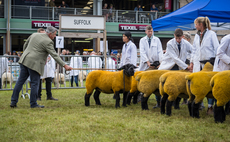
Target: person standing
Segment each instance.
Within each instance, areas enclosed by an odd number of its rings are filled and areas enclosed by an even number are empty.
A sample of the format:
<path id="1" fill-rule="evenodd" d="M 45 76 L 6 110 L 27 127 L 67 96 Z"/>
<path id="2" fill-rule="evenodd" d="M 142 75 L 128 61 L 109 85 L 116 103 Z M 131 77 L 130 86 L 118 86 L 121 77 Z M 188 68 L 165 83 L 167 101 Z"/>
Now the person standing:
<path id="1" fill-rule="evenodd" d="M 193 68 L 193 72 L 197 72 L 201 70 L 204 66 L 204 64 L 199 62 L 202 61 L 207 60 L 211 60 L 215 58 L 217 49 L 219 45 L 219 41 L 218 40 L 215 32 L 211 30 L 211 26 L 210 21 L 208 17 L 198 17 L 194 21 L 196 29 L 198 30 L 193 42 L 193 58 L 190 64 L 190 67 Z M 207 114 L 213 114 L 213 109 L 214 99 L 208 99 L 208 107 Z"/>
<path id="2" fill-rule="evenodd" d="M 135 44 L 133 43 L 133 39 L 131 37 L 131 33 L 128 31 L 126 31 L 123 35 L 123 40 L 124 44 L 122 50 L 122 56 L 120 62 L 120 67 L 121 67 L 127 64 L 133 64 L 135 67 L 137 63 L 137 48 Z"/>
<path id="3" fill-rule="evenodd" d="M 31 91 L 32 89 L 30 96 L 30 107 L 33 108 L 44 108 L 44 106 L 40 105 L 37 104 L 37 100 L 39 85 L 40 75 L 43 75 L 44 71 L 44 68 L 48 54 L 50 54 L 60 66 L 62 66 L 68 71 L 72 69 L 72 68 L 64 63 L 60 58 L 54 49 L 54 44 L 52 40 L 56 37 L 57 29 L 51 26 L 46 28 L 46 33 L 34 33 L 28 38 L 23 47 L 23 54 L 19 61 L 20 67 L 20 75 L 18 79 L 14 88 L 13 93 L 11 97 L 11 102 L 10 107 L 15 108 L 13 107 L 17 107 L 17 104 L 20 90 L 21 90 L 24 83 L 30 75 L 31 83 Z"/>
<path id="4" fill-rule="evenodd" d="M 146 35 L 145 37 L 141 38 L 139 43 L 140 51 L 140 66 L 139 71 L 143 71 L 147 70 L 158 69 L 159 65 L 163 58 L 163 53 L 162 46 L 161 42 L 159 38 L 154 36 L 153 33 L 153 29 L 151 25 L 147 26 L 145 31 Z M 154 107 L 152 108 L 156 108 L 160 107 L 160 104 L 161 96 L 155 95 L 157 103 L 158 104 Z M 152 66 L 151 64 L 155 63 L 160 63 L 156 66 Z"/>
<path id="5" fill-rule="evenodd" d="M 88 67 L 91 68 L 99 69 L 102 68 L 102 61 L 100 57 L 96 57 L 96 54 L 93 50 L 90 55 L 92 56 L 88 58 Z M 91 71 L 93 70 L 88 70 Z"/>
<path id="6" fill-rule="evenodd" d="M 70 62 L 70 66 L 74 68 L 80 68 L 84 67 L 82 65 L 82 58 L 80 57 L 71 57 Z M 78 83 L 78 76 L 80 71 L 78 70 L 73 70 L 70 72 L 71 80 L 71 87 L 73 87 L 73 80 L 74 80 L 77 87 L 79 86 Z M 76 56 L 79 56 L 80 55 L 80 51 L 78 49 L 75 53 Z"/>

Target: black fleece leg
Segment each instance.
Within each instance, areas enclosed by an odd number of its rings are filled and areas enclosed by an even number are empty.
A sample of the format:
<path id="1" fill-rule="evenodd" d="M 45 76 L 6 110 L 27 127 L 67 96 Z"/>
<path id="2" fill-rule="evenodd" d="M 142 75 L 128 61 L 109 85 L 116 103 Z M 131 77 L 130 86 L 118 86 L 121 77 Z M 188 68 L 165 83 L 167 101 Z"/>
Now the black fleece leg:
<path id="1" fill-rule="evenodd" d="M 123 102 L 122 106 L 127 107 L 126 104 L 127 96 L 128 92 L 124 92 L 123 95 Z"/>
<path id="2" fill-rule="evenodd" d="M 223 106 L 217 107 L 215 104 L 214 109 L 214 118 L 216 123 L 221 122 L 222 124 L 225 120 L 225 115 L 226 117 L 225 112 Z"/>
<path id="3" fill-rule="evenodd" d="M 90 97 L 92 93 L 91 94 L 87 94 L 86 92 L 85 97 L 85 106 L 90 106 Z"/>
<path id="4" fill-rule="evenodd" d="M 94 93 L 94 98 L 96 105 L 101 105 L 100 101 L 99 96 L 101 92 L 98 90 L 97 89 Z"/>
<path id="5" fill-rule="evenodd" d="M 192 102 L 189 101 L 188 104 L 188 108 L 190 116 L 193 117 L 193 113 L 192 110 L 193 112 L 192 107 Z"/>
<path id="6" fill-rule="evenodd" d="M 174 109 L 180 109 L 179 104 L 181 100 L 181 98 L 177 97 L 175 101 Z"/>
<path id="7" fill-rule="evenodd" d="M 120 107 L 120 96 L 119 92 L 115 92 L 116 102 L 115 107 L 117 107 L 115 108 Z"/>
<path id="8" fill-rule="evenodd" d="M 173 101 L 168 101 L 167 99 L 166 110 L 166 115 L 170 116 L 171 114 L 171 112 Z"/>
<path id="9" fill-rule="evenodd" d="M 148 107 L 147 100 L 148 102 L 149 97 L 143 97 L 142 95 L 141 102 L 142 110 L 149 110 Z"/>
<path id="10" fill-rule="evenodd" d="M 197 103 L 196 105 L 194 101 L 192 104 L 192 109 L 193 117 L 197 118 L 201 118 L 199 116 L 199 108 L 201 103 Z"/>
<path id="11" fill-rule="evenodd" d="M 138 95 L 141 93 L 138 91 L 134 93 L 133 98 L 133 104 L 137 104 L 138 102 L 137 103 Z"/>
<path id="12" fill-rule="evenodd" d="M 229 109 L 230 111 L 229 106 L 230 108 L 230 102 L 228 102 L 225 106 L 225 114 L 228 115 L 229 115 Z"/>
<path id="13" fill-rule="evenodd" d="M 134 93 L 130 93 L 130 91 L 127 96 L 127 101 L 126 101 L 128 105 L 130 105 L 133 94 Z"/>
<path id="14" fill-rule="evenodd" d="M 165 105 L 168 98 L 168 95 L 166 94 L 164 94 L 161 100 L 161 114 L 165 114 Z"/>

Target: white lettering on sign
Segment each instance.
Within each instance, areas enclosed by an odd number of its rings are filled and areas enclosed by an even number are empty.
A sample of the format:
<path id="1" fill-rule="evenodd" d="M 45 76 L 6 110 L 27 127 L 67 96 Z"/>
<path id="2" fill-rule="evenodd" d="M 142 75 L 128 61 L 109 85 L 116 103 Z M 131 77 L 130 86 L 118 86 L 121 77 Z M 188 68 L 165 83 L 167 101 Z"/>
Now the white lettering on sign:
<path id="1" fill-rule="evenodd" d="M 91 25 L 91 20 L 74 20 L 74 24 L 77 25 Z"/>
<path id="2" fill-rule="evenodd" d="M 47 27 L 51 26 L 51 23 L 34 23 L 35 25 L 35 27 Z"/>
<path id="3" fill-rule="evenodd" d="M 135 27 L 137 26 L 121 26 L 121 29 L 124 30 L 139 30 Z"/>

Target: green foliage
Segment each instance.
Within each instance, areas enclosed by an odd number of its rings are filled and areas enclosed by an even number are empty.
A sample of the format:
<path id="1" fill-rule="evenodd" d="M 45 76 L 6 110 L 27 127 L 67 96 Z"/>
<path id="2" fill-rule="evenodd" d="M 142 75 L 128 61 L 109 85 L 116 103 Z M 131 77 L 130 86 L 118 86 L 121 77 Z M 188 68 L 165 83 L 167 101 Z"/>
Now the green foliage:
<path id="1" fill-rule="evenodd" d="M 96 106 L 92 95 L 91 98 L 89 107 L 84 106 L 84 95 L 86 91 L 85 89 L 52 89 L 53 97 L 60 99 L 57 101 L 47 101 L 45 89 L 42 92 L 42 101 L 38 101 L 38 104 L 45 105 L 45 109 L 31 109 L 30 107 L 28 98 L 24 99 L 20 97 L 17 108 L 13 109 L 9 107 L 12 91 L 0 91 L 0 141 L 81 141 L 110 141 L 114 142 L 127 141 L 132 141 L 136 142 L 143 141 L 184 141 L 230 141 L 229 133 L 230 131 L 230 120 L 229 116 L 226 117 L 226 121 L 222 124 L 215 124 L 213 116 L 206 116 L 207 102 L 204 98 L 206 109 L 200 112 L 200 119 L 194 119 L 189 116 L 187 105 L 181 105 L 181 110 L 172 110 L 172 116 L 170 117 L 160 114 L 160 109 L 151 109 L 156 103 L 154 94 L 151 96 L 149 102 L 150 111 L 142 111 L 140 104 L 115 109 L 115 101 L 112 94 L 101 94 L 100 97 L 102 105 L 100 106 Z"/>

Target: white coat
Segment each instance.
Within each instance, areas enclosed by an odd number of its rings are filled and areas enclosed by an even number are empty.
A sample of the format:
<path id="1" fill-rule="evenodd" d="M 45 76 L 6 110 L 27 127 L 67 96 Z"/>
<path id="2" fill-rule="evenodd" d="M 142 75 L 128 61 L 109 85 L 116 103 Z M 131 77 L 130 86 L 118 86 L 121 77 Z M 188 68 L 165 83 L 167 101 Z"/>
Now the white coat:
<path id="1" fill-rule="evenodd" d="M 106 62 L 107 66 L 106 65 L 107 69 L 116 69 L 115 61 L 110 57 L 108 57 Z M 114 72 L 116 70 L 108 70 Z"/>
<path id="2" fill-rule="evenodd" d="M 70 62 L 70 66 L 73 68 L 82 68 L 82 58 L 80 57 L 71 57 Z M 70 76 L 77 76 L 78 75 L 80 71 L 78 70 L 71 70 L 70 72 Z"/>
<path id="3" fill-rule="evenodd" d="M 200 42 L 200 37 L 197 33 L 195 36 L 193 43 L 193 56 L 191 60 L 192 63 L 193 61 L 193 72 L 197 72 L 200 71 L 200 67 L 202 66 L 203 68 L 204 64 L 201 64 L 200 61 L 207 60 L 208 60 L 212 57 L 214 57 L 216 56 L 216 52 L 219 45 L 219 41 L 218 40 L 215 32 L 211 30 L 205 29 L 207 30 L 206 33 L 205 32 L 201 45 Z"/>
<path id="4" fill-rule="evenodd" d="M 187 41 L 183 39 L 181 41 L 181 48 L 180 53 L 179 55 L 179 50 L 175 38 L 174 38 L 167 42 L 166 54 L 165 52 L 165 54 L 159 68 L 157 69 L 162 70 L 168 70 L 172 69 L 175 64 L 177 64 L 178 65 L 180 70 L 182 69 L 184 70 L 189 66 L 185 63 L 188 53 L 191 54 L 192 52 L 192 45 Z"/>
<path id="5" fill-rule="evenodd" d="M 96 69 L 102 68 L 102 61 L 100 57 L 92 57 L 96 55 L 90 55 L 92 56 L 88 58 L 88 67 L 91 68 L 98 68 Z M 90 71 L 92 71 L 91 69 Z"/>
<path id="6" fill-rule="evenodd" d="M 44 67 L 44 72 L 42 77 L 41 75 L 42 80 L 44 78 L 48 78 L 49 77 L 54 78 L 55 68 L 55 61 L 50 55 L 47 57 L 47 61 Z M 48 59 L 50 56 L 50 60 Z"/>
<path id="7" fill-rule="evenodd" d="M 213 71 L 219 71 L 230 70 L 230 34 L 222 38 L 221 43 L 217 50 L 217 53 L 214 65 L 214 67 Z"/>
<path id="8" fill-rule="evenodd" d="M 136 66 L 137 60 L 137 48 L 135 44 L 130 40 L 127 44 L 127 45 L 126 47 L 124 43 L 122 50 L 122 55 L 120 63 L 120 67 L 121 67 L 127 64 L 134 64 L 132 65 Z"/>
<path id="9" fill-rule="evenodd" d="M 139 71 L 143 71 L 149 68 L 148 67 L 148 66 L 146 62 L 149 61 L 151 63 L 153 63 L 155 61 L 159 61 L 161 64 L 161 62 L 163 58 L 163 53 L 162 46 L 161 42 L 159 38 L 154 36 L 152 37 L 150 47 L 149 46 L 148 37 L 146 36 L 142 38 L 141 38 L 139 43 L 140 53 L 140 66 Z"/>
<path id="10" fill-rule="evenodd" d="M 1 78 L 3 73 L 6 72 L 7 72 L 8 68 L 8 59 L 5 57 L 0 57 L 0 78 Z"/>

